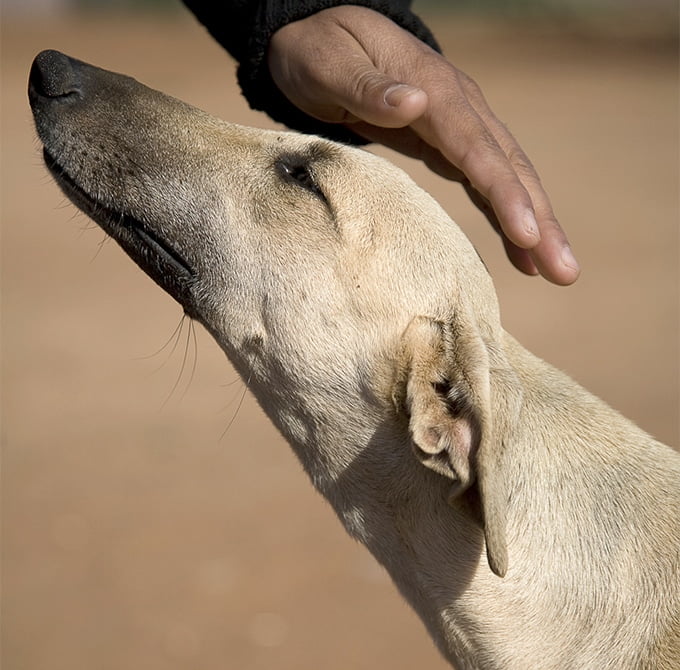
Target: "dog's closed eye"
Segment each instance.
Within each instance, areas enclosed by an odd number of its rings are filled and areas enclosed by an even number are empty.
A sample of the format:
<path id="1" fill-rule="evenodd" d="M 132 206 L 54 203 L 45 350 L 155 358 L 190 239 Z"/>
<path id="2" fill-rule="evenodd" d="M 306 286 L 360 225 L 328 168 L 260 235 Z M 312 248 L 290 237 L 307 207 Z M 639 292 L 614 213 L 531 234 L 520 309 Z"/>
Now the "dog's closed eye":
<path id="1" fill-rule="evenodd" d="M 280 158 L 276 163 L 277 170 L 284 180 L 294 183 L 317 196 L 326 204 L 328 204 L 326 197 L 316 181 L 308 165 L 303 159 L 294 157 L 288 158 Z"/>

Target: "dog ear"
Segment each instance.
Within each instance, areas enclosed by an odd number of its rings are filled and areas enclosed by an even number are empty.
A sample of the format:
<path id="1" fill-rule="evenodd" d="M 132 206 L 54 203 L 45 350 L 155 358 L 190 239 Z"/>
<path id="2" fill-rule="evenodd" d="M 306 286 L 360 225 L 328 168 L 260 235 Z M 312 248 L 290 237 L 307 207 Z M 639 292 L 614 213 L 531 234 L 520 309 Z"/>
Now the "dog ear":
<path id="1" fill-rule="evenodd" d="M 483 340 L 476 325 L 459 313 L 450 324 L 423 317 L 415 317 L 403 334 L 401 363 L 398 384 L 401 397 L 394 399 L 408 412 L 410 432 L 415 455 L 423 465 L 452 480 L 449 498 L 450 503 L 476 481 L 480 497 L 488 562 L 493 572 L 502 577 L 507 571 L 506 523 L 507 499 L 502 471 L 504 444 L 508 438 L 521 398 L 521 391 L 513 372 L 504 360 L 501 348 Z"/>

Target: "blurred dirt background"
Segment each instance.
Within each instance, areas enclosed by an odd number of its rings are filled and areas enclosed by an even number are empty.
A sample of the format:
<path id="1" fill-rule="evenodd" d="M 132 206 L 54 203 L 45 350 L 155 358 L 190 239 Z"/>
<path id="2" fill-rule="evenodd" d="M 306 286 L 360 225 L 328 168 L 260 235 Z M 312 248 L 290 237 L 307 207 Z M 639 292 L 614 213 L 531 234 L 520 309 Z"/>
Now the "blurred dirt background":
<path id="1" fill-rule="evenodd" d="M 235 86 L 233 63 L 186 12 L 163 14 L 18 16 L 5 11 L 2 23 L 2 664 L 6 670 L 154 669 L 195 668 L 367 670 L 445 667 L 422 627 L 367 552 L 347 538 L 326 503 L 311 488 L 286 444 L 271 427 L 213 342 L 196 326 L 196 346 L 178 307 L 60 195 L 42 165 L 25 91 L 30 62 L 39 49 L 52 48 L 134 77 L 226 119 L 257 126 L 272 126 L 267 117 L 249 110 Z M 590 25 L 442 16 L 424 6 L 422 12 L 452 61 L 479 81 L 496 113 L 510 126 L 538 168 L 584 268 L 579 284 L 565 290 L 514 272 L 495 237 L 456 185 L 444 182 L 414 162 L 389 155 L 434 194 L 474 240 L 496 279 L 506 328 L 532 350 L 563 369 L 658 438 L 678 447 L 678 82 L 676 42 L 641 23 L 626 25 L 605 21 Z"/>

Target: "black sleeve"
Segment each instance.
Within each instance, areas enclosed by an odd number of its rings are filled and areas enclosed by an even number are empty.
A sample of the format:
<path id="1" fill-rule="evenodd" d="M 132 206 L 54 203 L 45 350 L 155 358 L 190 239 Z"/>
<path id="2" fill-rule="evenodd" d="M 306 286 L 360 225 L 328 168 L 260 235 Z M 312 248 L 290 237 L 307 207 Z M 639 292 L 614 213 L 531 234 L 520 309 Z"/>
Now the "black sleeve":
<path id="1" fill-rule="evenodd" d="M 210 33 L 239 63 L 237 74 L 241 90 L 252 108 L 266 112 L 271 118 L 289 127 L 306 133 L 317 134 L 339 141 L 364 145 L 365 140 L 343 126 L 319 121 L 301 111 L 284 96 L 273 81 L 266 63 L 266 54 L 270 38 L 279 28 L 324 9 L 340 5 L 359 5 L 378 11 L 434 48 L 440 50 L 433 35 L 417 16 L 410 11 L 411 0 L 361 0 L 353 1 L 323 0 L 309 1 L 289 0 L 237 0 L 230 2 L 213 2 L 202 0 L 183 0 L 184 4 L 191 10 Z"/>

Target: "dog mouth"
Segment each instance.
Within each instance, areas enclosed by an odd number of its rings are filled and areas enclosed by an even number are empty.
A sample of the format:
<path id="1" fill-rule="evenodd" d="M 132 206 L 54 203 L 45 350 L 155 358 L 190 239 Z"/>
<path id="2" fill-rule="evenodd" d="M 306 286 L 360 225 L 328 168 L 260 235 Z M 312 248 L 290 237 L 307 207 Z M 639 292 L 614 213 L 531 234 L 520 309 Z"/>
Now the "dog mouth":
<path id="1" fill-rule="evenodd" d="M 110 235 L 139 266 L 148 275 L 187 309 L 191 304 L 191 288 L 198 276 L 196 269 L 173 245 L 142 221 L 122 211 L 117 211 L 103 204 L 89 194 L 45 148 L 43 153 L 46 166 L 65 195 L 82 211 Z"/>

